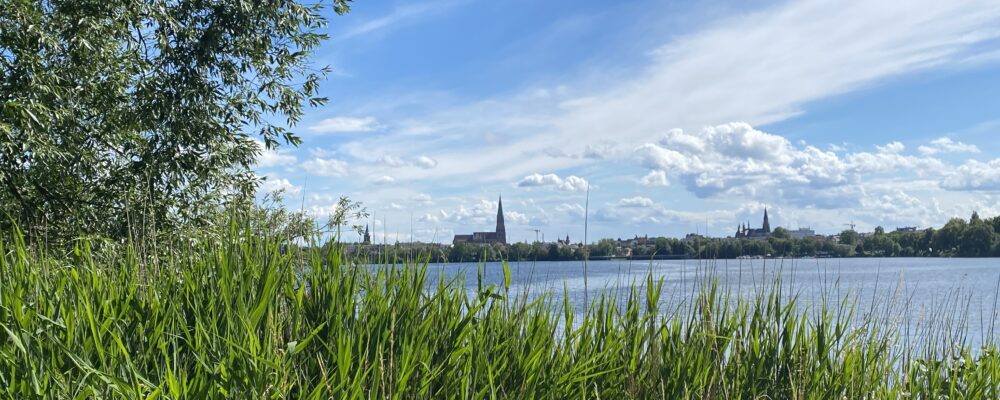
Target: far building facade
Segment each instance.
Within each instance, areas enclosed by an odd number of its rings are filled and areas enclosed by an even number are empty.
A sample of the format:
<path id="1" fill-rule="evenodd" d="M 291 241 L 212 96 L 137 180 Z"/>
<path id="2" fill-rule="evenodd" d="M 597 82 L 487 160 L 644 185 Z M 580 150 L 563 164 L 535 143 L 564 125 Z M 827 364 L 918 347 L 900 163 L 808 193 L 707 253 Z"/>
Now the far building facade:
<path id="1" fill-rule="evenodd" d="M 741 223 L 738 228 L 736 233 L 735 238 L 740 239 L 767 239 L 771 233 L 767 209 L 765 207 L 762 227 L 758 229 L 753 229 L 749 227 L 749 221 L 745 226 Z"/>
<path id="2" fill-rule="evenodd" d="M 455 235 L 453 240 L 453 244 L 467 243 L 482 244 L 492 244 L 496 243 L 503 244 L 507 244 L 502 205 L 502 198 L 499 198 L 496 222 L 496 230 L 492 232 L 474 232 L 473 234 Z"/>

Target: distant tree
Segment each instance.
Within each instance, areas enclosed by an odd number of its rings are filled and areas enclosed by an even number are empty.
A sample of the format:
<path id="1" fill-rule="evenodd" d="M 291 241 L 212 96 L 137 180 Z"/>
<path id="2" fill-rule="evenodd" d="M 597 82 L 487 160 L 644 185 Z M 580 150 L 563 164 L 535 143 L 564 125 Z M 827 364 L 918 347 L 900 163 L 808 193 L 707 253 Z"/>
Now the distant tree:
<path id="1" fill-rule="evenodd" d="M 959 241 L 959 255 L 970 257 L 990 256 L 994 241 L 995 234 L 991 227 L 981 220 L 976 216 L 962 232 Z"/>
<path id="2" fill-rule="evenodd" d="M 880 236 L 885 234 L 885 231 L 883 227 L 881 226 L 877 226 L 874 231 L 874 235 Z"/>
<path id="3" fill-rule="evenodd" d="M 210 206 L 252 197 L 258 178 L 249 170 L 262 148 L 274 148 L 282 142 L 297 145 L 301 140 L 286 127 L 297 123 L 305 107 L 321 105 L 327 100 L 317 96 L 318 82 L 328 71 L 311 66 L 310 57 L 325 36 L 324 2 L 219 0 L 202 2 L 157 0 L 138 1 L 2 1 L 0 16 L 0 208 L 8 215 L 0 218 L 0 227 L 6 227 L 10 218 L 23 227 L 51 238 L 89 233 L 123 237 L 129 225 L 161 228 L 211 221 Z M 334 12 L 347 12 L 349 0 L 332 0 Z"/>
<path id="4" fill-rule="evenodd" d="M 779 239 L 790 239 L 791 237 L 790 233 L 786 228 L 782 227 L 776 227 L 770 235 L 770 237 L 773 237 Z"/>
<path id="5" fill-rule="evenodd" d="M 918 247 L 919 249 L 918 254 L 925 252 L 928 255 L 934 255 L 934 251 L 939 250 L 934 248 L 934 239 L 936 232 L 934 228 L 929 228 L 925 230 L 918 243 L 919 243 Z"/>
<path id="6" fill-rule="evenodd" d="M 591 255 L 594 256 L 610 256 L 614 255 L 614 252 L 617 245 L 616 241 L 612 239 L 601 239 L 596 245 L 592 246 Z"/>
<path id="7" fill-rule="evenodd" d="M 990 225 L 996 234 L 1000 234 L 1000 216 L 994 216 L 994 217 L 987 219 L 986 222 L 989 226 Z"/>
<path id="8" fill-rule="evenodd" d="M 668 239 L 662 237 L 655 239 L 655 250 L 656 254 L 661 255 L 670 255 L 672 250 L 671 246 Z"/>
<path id="9" fill-rule="evenodd" d="M 960 218 L 952 218 L 939 230 L 934 234 L 933 245 L 935 250 L 946 255 L 954 255 L 967 226 L 966 222 Z"/>
<path id="10" fill-rule="evenodd" d="M 840 233 L 839 238 L 839 243 L 846 245 L 854 245 L 858 243 L 859 236 L 857 232 L 853 230 L 845 230 Z"/>

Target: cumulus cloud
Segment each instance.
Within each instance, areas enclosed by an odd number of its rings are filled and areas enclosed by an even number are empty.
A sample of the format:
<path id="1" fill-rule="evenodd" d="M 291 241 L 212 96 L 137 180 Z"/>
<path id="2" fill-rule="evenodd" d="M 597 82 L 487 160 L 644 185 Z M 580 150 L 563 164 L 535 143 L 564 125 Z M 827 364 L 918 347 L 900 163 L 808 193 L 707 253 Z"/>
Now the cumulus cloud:
<path id="1" fill-rule="evenodd" d="M 900 153 L 905 150 L 905 146 L 901 143 L 897 141 L 893 141 L 883 146 L 875 146 L 879 151 L 883 153 L 896 154 Z"/>
<path id="2" fill-rule="evenodd" d="M 530 220 L 526 214 L 514 211 L 505 211 L 504 215 L 505 219 L 505 222 L 508 222 L 516 224 L 529 224 Z"/>
<path id="3" fill-rule="evenodd" d="M 372 182 L 373 184 L 380 185 L 389 184 L 395 182 L 395 178 L 392 177 L 392 176 L 384 175 L 373 179 Z"/>
<path id="4" fill-rule="evenodd" d="M 342 117 L 337 117 L 324 119 L 313 125 L 306 127 L 308 131 L 319 134 L 359 132 L 366 132 L 375 130 L 379 128 L 377 120 L 373 117 Z"/>
<path id="5" fill-rule="evenodd" d="M 266 177 L 260 184 L 258 188 L 258 193 L 268 193 L 281 190 L 288 194 L 297 194 L 301 192 L 302 188 L 303 187 L 292 184 L 288 179 L 271 177 Z"/>
<path id="6" fill-rule="evenodd" d="M 619 200 L 618 204 L 620 207 L 633 208 L 647 208 L 652 207 L 656 204 L 650 199 L 645 197 L 639 196 L 636 196 L 628 198 L 623 198 Z"/>
<path id="7" fill-rule="evenodd" d="M 982 162 L 975 160 L 969 160 L 945 176 L 941 183 L 942 188 L 953 190 L 999 191 L 1000 191 L 1000 159 L 995 159 L 988 162 Z"/>
<path id="8" fill-rule="evenodd" d="M 526 176 L 516 184 L 519 187 L 553 187 L 559 190 L 575 192 L 576 191 L 585 191 L 588 187 L 589 183 L 585 179 L 572 175 L 562 178 L 555 174 L 540 174 L 536 173 L 531 175 Z"/>
<path id="9" fill-rule="evenodd" d="M 318 176 L 339 177 L 347 175 L 348 171 L 348 167 L 346 162 L 340 160 L 334 159 L 314 158 L 314 159 L 304 162 L 301 166 L 307 173 Z"/>
<path id="10" fill-rule="evenodd" d="M 667 177 L 666 172 L 661 170 L 652 170 L 646 175 L 640 179 L 640 184 L 647 186 L 669 186 L 669 181 Z"/>
<path id="11" fill-rule="evenodd" d="M 682 183 L 687 190 L 699 197 L 731 196 L 754 197 L 765 195 L 805 207 L 833 208 L 856 203 L 864 177 L 882 174 L 912 174 L 923 178 L 947 177 L 942 186 L 951 189 L 982 189 L 990 186 L 990 168 L 987 164 L 970 162 L 957 169 L 921 150 L 922 155 L 907 154 L 906 146 L 897 141 L 875 146 L 875 150 L 841 153 L 821 150 L 804 142 L 795 145 L 782 136 L 760 131 L 745 123 L 737 122 L 706 128 L 692 134 L 679 129 L 670 130 L 656 142 L 639 145 L 633 150 L 639 163 L 649 169 L 648 175 L 639 180 L 640 184 L 649 186 L 662 185 L 674 180 Z M 975 146 L 949 140 L 932 141 L 936 152 L 953 151 L 971 151 Z"/>
<path id="12" fill-rule="evenodd" d="M 640 164 L 652 170 L 639 182 L 645 185 L 666 185 L 672 176 L 678 178 L 688 190 L 700 197 L 707 197 L 734 191 L 751 193 L 759 188 L 784 185 L 806 185 L 814 187 L 828 187 L 854 180 L 850 166 L 835 153 L 821 150 L 812 146 L 796 147 L 784 137 L 760 131 L 745 123 L 736 122 L 702 129 L 694 133 L 676 129 L 667 132 L 655 143 L 647 143 L 636 147 L 635 152 Z"/>
<path id="13" fill-rule="evenodd" d="M 435 159 L 423 155 L 417 157 L 412 161 L 413 165 L 417 166 L 421 168 L 428 169 L 436 167 L 438 163 Z"/>
<path id="14" fill-rule="evenodd" d="M 942 137 L 932 141 L 930 146 L 919 146 L 918 151 L 922 154 L 928 156 L 940 153 L 980 153 L 981 151 L 976 145 L 968 144 L 958 141 L 954 141 L 947 137 Z"/>

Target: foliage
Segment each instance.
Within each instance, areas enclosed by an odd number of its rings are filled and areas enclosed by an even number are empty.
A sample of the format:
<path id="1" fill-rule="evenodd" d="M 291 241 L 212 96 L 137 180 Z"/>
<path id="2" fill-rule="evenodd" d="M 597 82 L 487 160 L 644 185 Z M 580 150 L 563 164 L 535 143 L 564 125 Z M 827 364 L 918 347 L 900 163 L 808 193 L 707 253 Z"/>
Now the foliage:
<path id="1" fill-rule="evenodd" d="M 848 301 L 803 309 L 783 294 L 780 282 L 750 297 L 735 297 L 708 280 L 687 307 L 673 311 L 662 308 L 663 282 L 649 277 L 621 293 L 604 292 L 580 315 L 567 298 L 549 295 L 533 299 L 510 290 L 509 269 L 501 286 L 477 283 L 470 294 L 463 280 L 431 279 L 426 262 L 374 267 L 354 264 L 335 246 L 325 253 L 315 249 L 299 251 L 283 239 L 253 234 L 242 221 L 234 220 L 227 235 L 217 240 L 195 240 L 169 262 L 151 266 L 126 245 L 94 247 L 82 240 L 71 255 L 61 255 L 26 246 L 20 235 L 0 242 L 0 398 L 235 398 L 408 398 L 905 398 L 997 398 L 1000 379 L 1000 356 L 992 345 L 980 350 L 932 345 L 925 350 L 903 348 L 893 324 L 870 313 L 855 315 Z"/>
<path id="2" fill-rule="evenodd" d="M 322 105 L 326 99 L 317 96 L 317 84 L 328 69 L 314 69 L 308 60 L 324 36 L 324 2 L 308 4 L 291 1 L 256 0 L 182 1 L 122 1 L 118 0 L 52 1 L 0 0 L 0 207 L 8 215 L 0 220 L 0 228 L 10 229 L 10 220 L 30 229 L 28 233 L 47 240 L 70 239 L 81 232 L 123 239 L 131 227 L 161 230 L 210 221 L 216 205 L 251 196 L 257 179 L 249 168 L 262 148 L 272 148 L 282 143 L 299 144 L 299 138 L 285 126 L 295 125 L 306 106 Z M 333 10 L 340 14 L 348 10 L 347 0 L 333 0 Z"/>

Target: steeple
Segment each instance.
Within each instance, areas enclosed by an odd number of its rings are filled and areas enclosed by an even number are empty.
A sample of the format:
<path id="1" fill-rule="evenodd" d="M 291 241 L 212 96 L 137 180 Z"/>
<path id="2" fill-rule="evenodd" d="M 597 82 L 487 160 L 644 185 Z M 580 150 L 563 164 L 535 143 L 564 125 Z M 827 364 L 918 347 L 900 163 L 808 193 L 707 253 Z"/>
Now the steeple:
<path id="1" fill-rule="evenodd" d="M 767 208 L 765 207 L 763 220 L 763 224 L 762 228 L 766 234 L 771 232 L 768 215 L 767 210 Z"/>
<path id="2" fill-rule="evenodd" d="M 497 239 L 499 243 L 507 244 L 506 237 L 504 219 L 503 215 L 502 202 L 502 195 L 498 199 L 498 209 L 497 213 L 496 234 Z"/>
<path id="3" fill-rule="evenodd" d="M 363 240 L 363 244 L 370 244 L 371 242 L 371 237 L 369 231 L 369 227 L 366 223 L 365 233 L 364 231 Z"/>

